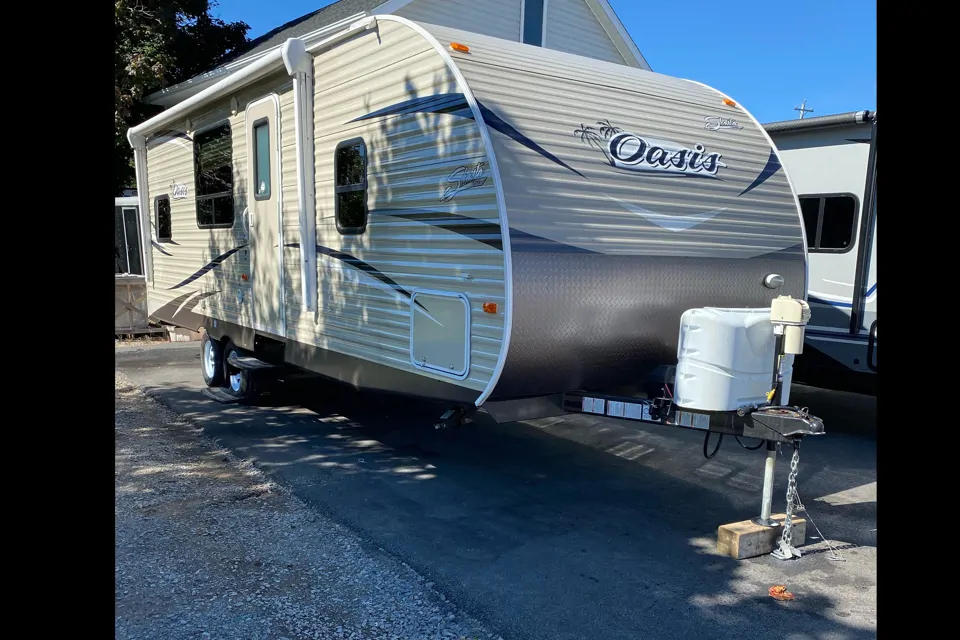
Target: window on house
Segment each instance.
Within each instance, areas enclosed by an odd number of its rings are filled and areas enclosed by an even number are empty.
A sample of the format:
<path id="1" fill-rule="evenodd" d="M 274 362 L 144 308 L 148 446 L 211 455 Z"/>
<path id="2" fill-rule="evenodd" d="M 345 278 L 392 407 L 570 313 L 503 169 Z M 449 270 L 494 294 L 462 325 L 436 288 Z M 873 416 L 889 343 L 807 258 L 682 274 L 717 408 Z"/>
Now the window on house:
<path id="1" fill-rule="evenodd" d="M 254 167 L 255 195 L 255 200 L 266 200 L 270 198 L 271 192 L 270 144 L 269 121 L 265 119 L 254 124 L 255 163 Z"/>
<path id="2" fill-rule="evenodd" d="M 366 191 L 367 187 L 366 172 L 366 147 L 363 139 L 355 139 L 339 143 L 335 153 L 335 212 L 337 228 L 341 234 L 361 234 L 365 231 L 367 218 Z"/>
<path id="3" fill-rule="evenodd" d="M 231 227 L 234 222 L 233 193 L 232 138 L 229 123 L 223 124 L 194 135 L 197 222 L 199 228 Z"/>
<path id="4" fill-rule="evenodd" d="M 522 42 L 531 45 L 542 46 L 544 21 L 544 7 L 546 0 L 524 0 L 522 20 Z"/>
<path id="5" fill-rule="evenodd" d="M 156 220 L 155 222 L 158 242 L 170 242 L 172 239 L 172 228 L 171 209 L 169 196 L 165 195 L 160 195 L 155 198 L 155 212 Z"/>
<path id="6" fill-rule="evenodd" d="M 839 195 L 805 196 L 799 197 L 807 239 L 808 250 L 812 252 L 825 252 L 842 253 L 850 249 L 855 244 L 856 217 L 858 206 L 857 199 L 851 195 Z"/>

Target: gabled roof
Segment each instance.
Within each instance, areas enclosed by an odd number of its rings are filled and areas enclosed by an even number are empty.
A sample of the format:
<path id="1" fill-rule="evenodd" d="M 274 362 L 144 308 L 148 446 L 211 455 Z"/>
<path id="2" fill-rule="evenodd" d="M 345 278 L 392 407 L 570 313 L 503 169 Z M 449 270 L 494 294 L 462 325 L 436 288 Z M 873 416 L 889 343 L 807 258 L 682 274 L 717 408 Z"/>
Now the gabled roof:
<path id="1" fill-rule="evenodd" d="M 204 89 L 223 77 L 247 65 L 273 49 L 280 47 L 288 38 L 303 38 L 306 44 L 339 30 L 367 15 L 392 13 L 415 0 L 339 0 L 324 7 L 286 23 L 250 41 L 227 62 L 212 70 L 180 83 L 146 96 L 145 102 L 160 106 L 169 107 Z M 629 65 L 649 70 L 651 69 L 607 0 L 584 0 Z"/>

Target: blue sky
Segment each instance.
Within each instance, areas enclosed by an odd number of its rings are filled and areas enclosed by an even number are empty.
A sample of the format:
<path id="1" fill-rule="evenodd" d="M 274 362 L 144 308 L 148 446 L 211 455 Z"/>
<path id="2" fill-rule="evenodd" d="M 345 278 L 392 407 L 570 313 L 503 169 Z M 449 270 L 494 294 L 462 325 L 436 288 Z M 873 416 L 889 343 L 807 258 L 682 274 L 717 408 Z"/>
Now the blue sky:
<path id="1" fill-rule="evenodd" d="M 611 0 L 613 7 L 654 71 L 703 82 L 733 97 L 762 122 L 796 118 L 799 114 L 792 109 L 806 99 L 813 116 L 876 108 L 876 3 L 872 0 L 807 0 L 803 2 L 744 0 L 682 0 Z M 251 26 L 249 36 L 253 38 L 299 16 L 332 3 L 328 0 L 285 0 L 267 3 L 260 0 L 220 0 L 213 13 L 227 21 L 242 20 Z"/>

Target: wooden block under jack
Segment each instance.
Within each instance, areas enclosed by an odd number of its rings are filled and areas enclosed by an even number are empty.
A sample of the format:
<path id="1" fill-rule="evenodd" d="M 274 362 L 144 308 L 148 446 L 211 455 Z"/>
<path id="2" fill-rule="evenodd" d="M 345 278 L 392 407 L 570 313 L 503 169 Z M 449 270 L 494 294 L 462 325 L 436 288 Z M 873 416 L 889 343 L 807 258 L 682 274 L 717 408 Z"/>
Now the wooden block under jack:
<path id="1" fill-rule="evenodd" d="M 776 548 L 783 531 L 783 523 L 785 519 L 785 514 L 777 514 L 770 517 L 781 525 L 777 527 L 764 527 L 749 520 L 723 525 L 718 528 L 717 543 L 717 550 L 720 554 L 739 560 L 769 554 Z M 799 548 L 805 544 L 806 521 L 801 517 L 794 515 L 792 519 L 792 546 Z"/>

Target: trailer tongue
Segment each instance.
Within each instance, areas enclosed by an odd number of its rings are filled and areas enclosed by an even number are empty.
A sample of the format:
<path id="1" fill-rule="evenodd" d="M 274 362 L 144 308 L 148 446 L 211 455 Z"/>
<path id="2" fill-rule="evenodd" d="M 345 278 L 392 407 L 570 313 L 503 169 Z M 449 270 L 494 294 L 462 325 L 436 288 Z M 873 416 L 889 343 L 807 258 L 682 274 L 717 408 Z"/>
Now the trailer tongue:
<path id="1" fill-rule="evenodd" d="M 803 408 L 788 405 L 793 357 L 802 353 L 805 327 L 811 317 L 810 306 L 804 301 L 781 295 L 772 302 L 770 309 L 692 309 L 682 315 L 675 381 L 664 383 L 660 397 L 636 398 L 579 391 L 562 394 L 563 412 L 602 415 L 611 418 L 705 431 L 703 454 L 708 459 L 715 456 L 725 435 L 758 439 L 760 443 L 751 449 L 767 444 L 761 512 L 752 522 L 763 527 L 779 527 L 779 523 L 771 518 L 775 462 L 779 444 L 790 444 L 793 450 L 786 499 L 787 503 L 782 534 L 772 555 L 783 560 L 801 556 L 800 552 L 792 543 L 792 522 L 796 505 L 796 476 L 801 438 L 825 433 L 823 421 Z M 711 434 L 719 435 L 713 452 L 707 453 Z"/>

